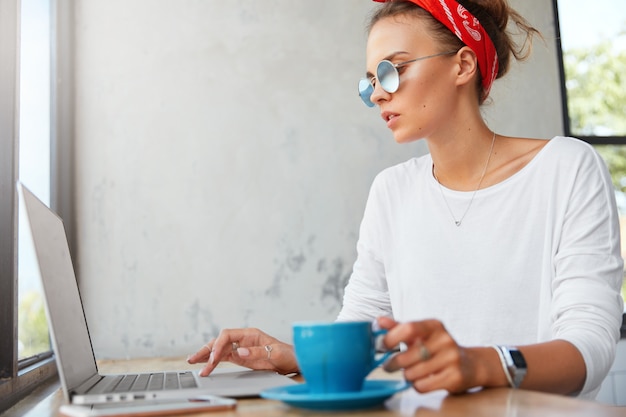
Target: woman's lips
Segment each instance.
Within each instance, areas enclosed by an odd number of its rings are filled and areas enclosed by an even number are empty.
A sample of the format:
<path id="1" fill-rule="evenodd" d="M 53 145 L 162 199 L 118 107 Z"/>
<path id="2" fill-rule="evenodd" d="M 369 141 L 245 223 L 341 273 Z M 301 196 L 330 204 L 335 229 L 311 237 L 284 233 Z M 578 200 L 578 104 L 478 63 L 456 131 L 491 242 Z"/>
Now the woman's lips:
<path id="1" fill-rule="evenodd" d="M 388 128 L 392 128 L 398 116 L 399 115 L 391 112 L 384 112 L 380 115 L 386 123 Z"/>

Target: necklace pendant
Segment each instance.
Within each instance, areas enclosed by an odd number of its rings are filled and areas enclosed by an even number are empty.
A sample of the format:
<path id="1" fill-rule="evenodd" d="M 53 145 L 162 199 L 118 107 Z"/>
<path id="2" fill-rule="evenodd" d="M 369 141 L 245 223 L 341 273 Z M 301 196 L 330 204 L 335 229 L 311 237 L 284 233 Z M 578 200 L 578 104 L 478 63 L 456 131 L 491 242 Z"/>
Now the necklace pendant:
<path id="1" fill-rule="evenodd" d="M 495 130 L 493 132 L 490 150 L 478 184 L 476 188 L 473 192 L 470 200 L 464 212 L 458 221 L 456 219 L 443 191 L 443 187 L 436 174 L 434 161 L 432 167 L 432 174 L 434 178 L 439 186 L 440 192 L 445 204 L 457 227 L 460 227 L 463 220 L 467 214 L 471 207 L 477 192 L 478 192 L 485 176 L 493 152 L 496 136 Z"/>

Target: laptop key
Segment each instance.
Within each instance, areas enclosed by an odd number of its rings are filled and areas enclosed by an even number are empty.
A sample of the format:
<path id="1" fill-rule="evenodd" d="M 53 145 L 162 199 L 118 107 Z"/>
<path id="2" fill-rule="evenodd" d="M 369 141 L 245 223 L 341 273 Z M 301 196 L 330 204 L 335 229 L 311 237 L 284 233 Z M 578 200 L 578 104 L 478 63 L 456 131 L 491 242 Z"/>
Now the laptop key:
<path id="1" fill-rule="evenodd" d="M 197 387 L 197 384 L 192 372 L 181 372 L 179 375 L 180 384 L 181 388 L 193 388 Z"/>
<path id="2" fill-rule="evenodd" d="M 150 380 L 148 384 L 148 390 L 163 390 L 164 374 L 160 373 L 156 373 L 158 374 L 152 374 L 150 378 Z"/>
<path id="3" fill-rule="evenodd" d="M 178 375 L 176 372 L 169 372 L 165 374 L 165 389 L 175 389 L 179 388 Z"/>
<path id="4" fill-rule="evenodd" d="M 95 394 L 108 393 L 112 392 L 117 384 L 121 381 L 122 377 L 121 375 L 115 376 L 111 376 L 107 375 L 102 377 L 94 386 L 89 389 L 89 392 Z"/>
<path id="5" fill-rule="evenodd" d="M 147 389 L 149 380 L 150 378 L 150 374 L 140 374 L 135 381 L 131 388 L 131 391 L 144 391 Z"/>
<path id="6" fill-rule="evenodd" d="M 135 381 L 137 377 L 137 375 L 133 374 L 128 374 L 130 375 L 125 375 L 124 377 L 115 388 L 113 392 L 128 392 Z"/>

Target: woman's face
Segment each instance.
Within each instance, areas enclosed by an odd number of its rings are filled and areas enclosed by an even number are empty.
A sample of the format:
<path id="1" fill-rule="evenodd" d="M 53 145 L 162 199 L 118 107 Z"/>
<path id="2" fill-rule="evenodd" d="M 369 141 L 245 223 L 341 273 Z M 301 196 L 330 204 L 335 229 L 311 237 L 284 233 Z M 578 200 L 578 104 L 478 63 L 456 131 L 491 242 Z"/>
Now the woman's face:
<path id="1" fill-rule="evenodd" d="M 386 93 L 377 83 L 371 98 L 372 102 L 379 106 L 381 115 L 398 143 L 406 143 L 430 136 L 447 123 L 455 110 L 456 94 L 454 75 L 457 72 L 455 54 L 430 58 L 408 64 L 397 69 L 400 75 L 399 89 L 394 93 Z M 371 29 L 367 44 L 366 59 L 368 79 L 374 75 L 379 62 L 386 59 L 395 64 L 421 57 L 443 52 L 436 42 L 427 33 L 421 18 L 409 16 L 386 17 L 378 22 Z"/>

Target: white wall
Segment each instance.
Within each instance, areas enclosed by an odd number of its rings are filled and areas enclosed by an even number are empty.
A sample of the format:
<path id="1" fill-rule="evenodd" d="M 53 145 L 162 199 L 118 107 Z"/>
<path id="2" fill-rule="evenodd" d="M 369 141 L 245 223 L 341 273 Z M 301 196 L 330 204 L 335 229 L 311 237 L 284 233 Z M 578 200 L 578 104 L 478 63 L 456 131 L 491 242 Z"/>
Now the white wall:
<path id="1" fill-rule="evenodd" d="M 367 0 L 230 0 L 77 0 L 75 33 L 76 115 L 76 225 L 78 236 L 77 268 L 97 358 L 188 354 L 226 327 L 255 326 L 286 340 L 291 337 L 290 322 L 303 319 L 333 320 L 339 310 L 342 292 L 353 263 L 359 224 L 371 180 L 380 169 L 425 152 L 425 144 L 397 145 L 374 109 L 365 108 L 356 94 L 356 82 L 364 74 L 365 25 L 367 14 L 376 4 Z M 537 42 L 533 59 L 517 67 L 493 88 L 493 104 L 486 109 L 487 118 L 498 133 L 540 137 L 559 135 L 562 131 L 551 0 L 517 0 L 511 2 L 545 33 L 546 43 Z"/>

